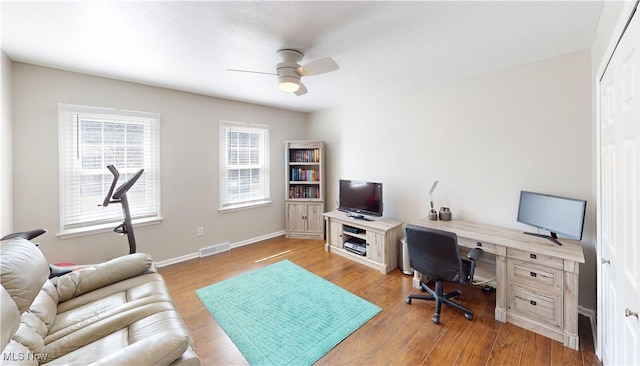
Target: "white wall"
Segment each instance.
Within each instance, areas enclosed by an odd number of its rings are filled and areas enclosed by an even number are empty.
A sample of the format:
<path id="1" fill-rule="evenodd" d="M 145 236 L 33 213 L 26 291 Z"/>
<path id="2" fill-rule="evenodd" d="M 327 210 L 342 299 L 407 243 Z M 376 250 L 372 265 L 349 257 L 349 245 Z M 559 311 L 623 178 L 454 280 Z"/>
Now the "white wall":
<path id="1" fill-rule="evenodd" d="M 313 113 L 309 117 L 308 138 L 325 140 L 327 144 L 328 208 L 334 210 L 338 179 L 343 178 L 383 181 L 385 215 L 409 222 L 428 215 L 428 191 L 433 181 L 440 180 L 434 194 L 435 206 L 449 206 L 456 218 L 515 228 L 531 229 L 515 222 L 520 189 L 574 197 L 588 200 L 588 211 L 583 241 L 588 262 L 580 268 L 580 305 L 595 309 L 595 267 L 592 256 L 586 253 L 594 251 L 595 231 L 595 198 L 592 188 L 593 171 L 592 164 L 591 68 L 589 51 L 581 51 L 560 57 L 498 71 L 360 104 Z"/>
<path id="2" fill-rule="evenodd" d="M 11 60 L 2 52 L 0 52 L 1 63 L 0 64 L 0 80 L 1 84 L 0 89 L 0 97 L 1 101 L 0 108 L 1 113 L 0 118 L 0 237 L 12 232 L 13 228 L 13 217 L 12 178 L 12 124 L 11 91 Z"/>
<path id="3" fill-rule="evenodd" d="M 41 248 L 51 262 L 65 261 L 79 263 L 102 261 L 128 252 L 127 239 L 110 232 L 70 239 L 57 239 L 59 209 L 57 104 L 64 103 L 161 113 L 162 213 L 164 220 L 161 224 L 139 227 L 135 231 L 139 252 L 147 252 L 160 261 L 194 253 L 200 248 L 226 242 L 237 243 L 281 232 L 284 228 L 284 154 L 283 141 L 304 138 L 306 134 L 305 114 L 159 88 L 20 63 L 13 63 L 13 90 L 14 226 L 17 231 L 41 227 L 49 230 L 41 240 Z M 218 129 L 220 120 L 241 121 L 271 125 L 271 167 L 272 171 L 271 190 L 273 204 L 267 207 L 239 211 L 222 214 L 218 214 L 218 176 L 219 146 Z M 197 238 L 195 229 L 203 225 L 205 235 Z"/>

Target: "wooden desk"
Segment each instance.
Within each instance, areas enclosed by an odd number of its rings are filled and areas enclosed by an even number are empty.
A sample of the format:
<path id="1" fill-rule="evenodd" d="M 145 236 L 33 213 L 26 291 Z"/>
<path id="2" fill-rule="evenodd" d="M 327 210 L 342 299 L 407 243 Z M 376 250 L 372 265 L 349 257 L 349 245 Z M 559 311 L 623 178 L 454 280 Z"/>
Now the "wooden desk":
<path id="1" fill-rule="evenodd" d="M 566 346 L 576 350 L 579 350 L 578 321 L 578 285 L 579 263 L 584 263 L 584 255 L 580 241 L 564 239 L 559 240 L 563 245 L 559 246 L 546 239 L 524 234 L 520 231 L 512 229 L 457 220 L 449 221 L 431 221 L 425 218 L 411 223 L 414 224 L 456 233 L 458 237 L 459 246 L 468 248 L 481 247 L 491 260 L 495 255 L 495 276 L 496 298 L 495 318 L 500 321 L 511 323 L 561 342 Z M 414 287 L 419 287 L 420 274 L 414 273 Z"/>

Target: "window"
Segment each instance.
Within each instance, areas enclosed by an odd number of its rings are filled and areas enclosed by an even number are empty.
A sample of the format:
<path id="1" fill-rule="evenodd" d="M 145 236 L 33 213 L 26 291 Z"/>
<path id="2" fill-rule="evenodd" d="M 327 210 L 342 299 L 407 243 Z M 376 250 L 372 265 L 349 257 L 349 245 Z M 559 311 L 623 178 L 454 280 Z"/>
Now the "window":
<path id="1" fill-rule="evenodd" d="M 115 204 L 104 207 L 98 206 L 104 201 L 114 177 L 105 167 L 112 163 L 120 173 L 120 179 L 116 187 L 123 183 L 138 171 L 144 168 L 144 173 L 127 194 L 133 223 L 160 220 L 160 191 L 159 136 L 160 123 L 159 114 L 59 104 L 60 211 L 60 236 L 70 235 L 110 228 L 124 219 L 121 204 Z"/>
<path id="2" fill-rule="evenodd" d="M 269 171 L 269 130 L 267 126 L 221 121 L 220 126 L 220 180 L 220 211 L 270 204 Z"/>

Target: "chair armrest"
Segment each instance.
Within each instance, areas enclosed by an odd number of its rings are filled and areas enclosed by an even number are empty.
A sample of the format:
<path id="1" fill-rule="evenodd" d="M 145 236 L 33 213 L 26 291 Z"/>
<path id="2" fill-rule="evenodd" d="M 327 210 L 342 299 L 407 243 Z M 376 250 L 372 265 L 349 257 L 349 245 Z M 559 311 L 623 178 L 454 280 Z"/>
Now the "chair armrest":
<path id="1" fill-rule="evenodd" d="M 467 258 L 468 256 L 469 260 L 474 261 L 478 260 L 483 254 L 485 252 L 480 248 L 474 248 L 468 253 Z"/>
<path id="2" fill-rule="evenodd" d="M 22 232 L 18 232 L 10 234 L 3 236 L 0 240 L 6 240 L 14 238 L 24 238 L 22 239 L 30 240 L 43 234 L 46 233 L 46 229 L 36 229 L 34 230 Z"/>
<path id="3" fill-rule="evenodd" d="M 474 276 L 476 265 L 477 260 L 482 256 L 484 252 L 482 249 L 478 248 L 473 248 L 468 254 L 467 256 L 471 263 L 469 274 L 468 283 L 472 284 Z"/>
<path id="4" fill-rule="evenodd" d="M 149 254 L 141 253 L 135 253 L 116 258 L 109 261 L 58 277 L 53 278 L 52 281 L 56 287 L 60 303 L 93 290 L 116 283 L 141 274 L 147 272 L 152 265 L 153 261 Z"/>

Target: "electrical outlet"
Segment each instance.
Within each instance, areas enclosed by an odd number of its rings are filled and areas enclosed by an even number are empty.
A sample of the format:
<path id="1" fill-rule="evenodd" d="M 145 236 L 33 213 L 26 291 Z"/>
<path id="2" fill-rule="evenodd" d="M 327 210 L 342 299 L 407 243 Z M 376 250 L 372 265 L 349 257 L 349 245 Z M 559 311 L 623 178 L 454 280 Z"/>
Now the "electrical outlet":
<path id="1" fill-rule="evenodd" d="M 197 227 L 196 234 L 198 236 L 203 236 L 204 234 L 204 227 Z"/>

